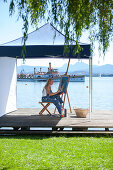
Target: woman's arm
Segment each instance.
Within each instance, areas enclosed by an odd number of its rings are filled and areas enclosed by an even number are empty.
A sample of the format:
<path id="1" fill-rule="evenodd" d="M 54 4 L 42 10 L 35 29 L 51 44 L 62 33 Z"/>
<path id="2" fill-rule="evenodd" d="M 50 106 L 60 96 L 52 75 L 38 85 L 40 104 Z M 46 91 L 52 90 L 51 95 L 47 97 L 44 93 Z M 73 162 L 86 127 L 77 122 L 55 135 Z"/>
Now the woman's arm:
<path id="1" fill-rule="evenodd" d="M 58 91 L 53 93 L 47 85 L 46 87 L 45 87 L 47 91 L 50 96 L 57 94 L 61 91 L 59 89 Z"/>

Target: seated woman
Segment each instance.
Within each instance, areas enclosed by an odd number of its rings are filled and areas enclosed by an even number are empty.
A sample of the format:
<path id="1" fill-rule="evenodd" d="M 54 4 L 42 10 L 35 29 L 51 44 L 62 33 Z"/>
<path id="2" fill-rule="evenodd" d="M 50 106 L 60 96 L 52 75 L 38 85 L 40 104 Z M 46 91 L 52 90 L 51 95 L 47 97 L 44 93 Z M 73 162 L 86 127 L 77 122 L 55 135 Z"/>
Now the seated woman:
<path id="1" fill-rule="evenodd" d="M 53 84 L 53 79 L 51 78 L 49 78 L 44 88 L 43 87 L 42 96 L 42 102 L 52 102 L 56 107 L 57 108 L 60 115 L 58 116 L 63 117 L 62 113 L 63 109 L 61 104 L 63 103 L 62 99 L 60 98 L 59 93 L 62 91 L 58 90 L 57 92 L 53 93 L 51 89 L 51 85 Z"/>

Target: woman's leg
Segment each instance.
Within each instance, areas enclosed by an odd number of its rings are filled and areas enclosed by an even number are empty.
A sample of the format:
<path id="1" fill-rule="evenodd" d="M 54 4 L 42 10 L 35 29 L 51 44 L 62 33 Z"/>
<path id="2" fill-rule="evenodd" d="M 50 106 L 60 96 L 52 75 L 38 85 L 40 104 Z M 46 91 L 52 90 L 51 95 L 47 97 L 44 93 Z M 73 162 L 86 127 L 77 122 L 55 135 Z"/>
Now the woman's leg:
<path id="1" fill-rule="evenodd" d="M 56 95 L 57 101 L 58 99 L 61 105 L 63 102 L 63 101 L 59 95 Z"/>
<path id="2" fill-rule="evenodd" d="M 60 115 L 61 115 L 61 104 L 58 102 L 60 101 L 55 98 L 51 96 L 44 96 L 46 97 L 42 97 L 42 102 L 52 102 L 56 107 Z"/>
<path id="3" fill-rule="evenodd" d="M 60 103 L 61 105 L 63 102 L 63 101 L 60 97 L 59 95 L 52 95 L 54 96 L 50 96 L 50 97 L 55 99 L 56 98 Z"/>

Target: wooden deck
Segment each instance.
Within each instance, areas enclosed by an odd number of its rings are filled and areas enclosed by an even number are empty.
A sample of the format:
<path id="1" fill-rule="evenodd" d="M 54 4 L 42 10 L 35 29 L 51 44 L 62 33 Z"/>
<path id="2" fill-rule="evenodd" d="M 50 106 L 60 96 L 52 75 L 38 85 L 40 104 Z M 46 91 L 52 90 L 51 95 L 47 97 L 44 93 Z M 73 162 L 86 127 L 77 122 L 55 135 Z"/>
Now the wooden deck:
<path id="1" fill-rule="evenodd" d="M 95 134 L 102 133 L 108 133 L 112 134 L 113 132 L 113 122 L 113 110 L 102 111 L 93 111 L 91 115 L 91 121 L 88 114 L 86 118 L 77 118 L 75 113 L 74 112 L 67 117 L 61 118 L 59 118 L 55 115 L 49 116 L 46 111 L 45 114 L 40 116 L 39 113 L 40 109 L 30 108 L 22 108 L 15 111 L 7 114 L 1 117 L 0 118 L 0 134 L 69 134 L 84 134 L 97 133 Z M 51 108 L 51 113 L 53 113 L 53 111 Z"/>

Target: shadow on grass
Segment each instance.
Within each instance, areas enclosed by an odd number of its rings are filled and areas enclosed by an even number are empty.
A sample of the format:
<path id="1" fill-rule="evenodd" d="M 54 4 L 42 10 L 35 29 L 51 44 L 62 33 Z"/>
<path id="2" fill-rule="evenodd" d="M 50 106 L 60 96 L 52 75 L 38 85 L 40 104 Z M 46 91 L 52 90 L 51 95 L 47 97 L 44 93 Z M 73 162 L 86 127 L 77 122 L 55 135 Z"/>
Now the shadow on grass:
<path id="1" fill-rule="evenodd" d="M 65 138 L 74 138 L 72 137 L 79 138 L 93 138 L 91 137 L 96 138 L 113 138 L 113 134 L 59 134 L 55 135 L 57 134 L 51 135 L 45 135 L 41 134 L 43 135 L 0 135 L 0 139 L 4 139 L 2 138 L 7 139 L 23 139 L 38 140 L 42 140 L 52 138 L 60 138 L 58 137 L 62 138 L 60 137 Z"/>
<path id="2" fill-rule="evenodd" d="M 12 167 L 4 167 L 0 169 L 1 170 L 8 170 Z"/>

